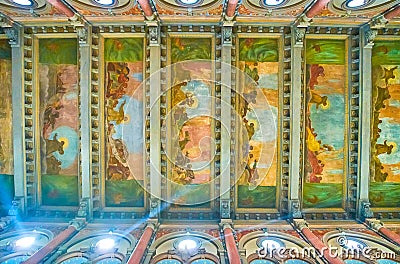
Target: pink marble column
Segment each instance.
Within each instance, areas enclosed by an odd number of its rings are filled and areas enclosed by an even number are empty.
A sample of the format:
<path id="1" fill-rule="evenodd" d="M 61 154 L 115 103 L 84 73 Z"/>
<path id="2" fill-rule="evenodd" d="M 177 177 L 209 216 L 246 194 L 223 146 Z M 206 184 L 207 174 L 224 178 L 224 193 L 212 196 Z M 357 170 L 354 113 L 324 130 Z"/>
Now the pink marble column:
<path id="1" fill-rule="evenodd" d="M 233 17 L 235 15 L 235 11 L 238 3 L 238 0 L 229 0 L 228 3 L 226 11 L 226 16 L 229 17 Z"/>
<path id="2" fill-rule="evenodd" d="M 141 261 L 150 241 L 153 234 L 154 230 L 153 226 L 149 225 L 145 228 L 145 229 L 138 242 L 135 248 L 128 261 L 127 260 L 127 264 L 137 264 L 141 263 Z"/>
<path id="3" fill-rule="evenodd" d="M 138 2 L 143 11 L 145 16 L 147 17 L 151 17 L 153 15 L 153 11 L 150 4 L 149 0 L 138 0 Z"/>
<path id="4" fill-rule="evenodd" d="M 52 5 L 58 10 L 63 13 L 69 18 L 73 17 L 75 15 L 73 11 L 60 0 L 48 0 L 48 2 Z"/>
<path id="5" fill-rule="evenodd" d="M 232 228 L 228 226 L 225 226 L 223 231 L 224 233 L 225 242 L 229 261 L 230 264 L 241 264 L 240 257 L 236 244 L 232 230 Z"/>
<path id="6" fill-rule="evenodd" d="M 58 247 L 77 231 L 76 227 L 75 227 L 71 225 L 60 233 L 46 245 L 36 252 L 25 261 L 21 263 L 24 264 L 34 264 L 41 263 L 45 257 L 55 250 Z"/>
<path id="7" fill-rule="evenodd" d="M 317 0 L 306 13 L 306 16 L 309 18 L 313 18 L 314 16 L 319 14 L 325 7 L 329 2 L 331 0 Z"/>
<path id="8" fill-rule="evenodd" d="M 308 228 L 308 227 L 305 227 L 300 230 L 303 234 L 312 245 L 318 250 L 320 254 L 322 254 L 327 261 L 331 264 L 344 264 L 343 260 L 339 258 L 335 258 L 329 254 L 329 250 L 327 250 L 328 247 Z"/>

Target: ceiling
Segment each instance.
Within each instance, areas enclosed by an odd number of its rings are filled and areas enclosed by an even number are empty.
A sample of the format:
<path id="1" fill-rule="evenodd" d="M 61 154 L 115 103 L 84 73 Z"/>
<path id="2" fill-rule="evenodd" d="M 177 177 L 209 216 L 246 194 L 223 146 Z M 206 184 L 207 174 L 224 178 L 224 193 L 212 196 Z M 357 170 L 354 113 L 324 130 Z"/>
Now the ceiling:
<path id="1" fill-rule="evenodd" d="M 124 23 L 133 22 L 156 18 L 162 21 L 180 21 L 184 22 L 193 21 L 218 22 L 224 15 L 239 22 L 245 22 L 282 23 L 289 24 L 296 21 L 303 14 L 319 24 L 347 25 L 352 24 L 359 25 L 368 22 L 372 19 L 390 13 L 389 25 L 399 26 L 400 22 L 400 0 L 292 0 L 180 0 L 56 0 L 0 0 L 0 14 L 5 22 L 9 24 L 15 22 L 25 25 L 37 25 L 43 23 L 64 23 L 78 18 L 83 21 L 94 24 L 113 23 Z M 352 7 L 358 4 L 361 6 Z"/>

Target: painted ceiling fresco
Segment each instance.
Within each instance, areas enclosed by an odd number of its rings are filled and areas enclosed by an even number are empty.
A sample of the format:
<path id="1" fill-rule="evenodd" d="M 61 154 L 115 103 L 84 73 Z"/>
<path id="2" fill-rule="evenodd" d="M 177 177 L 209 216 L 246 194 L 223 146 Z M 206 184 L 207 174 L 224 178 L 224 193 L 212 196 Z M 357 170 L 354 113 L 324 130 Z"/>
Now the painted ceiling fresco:
<path id="1" fill-rule="evenodd" d="M 141 84 L 143 80 L 143 38 L 107 38 L 104 40 L 105 68 L 105 106 L 106 122 L 105 126 L 106 134 L 107 164 L 107 173 L 105 181 L 105 206 L 130 207 L 144 207 L 144 194 L 143 187 L 144 183 L 143 156 L 143 93 Z"/>
<path id="2" fill-rule="evenodd" d="M 346 59 L 346 42 L 342 40 L 336 40 L 306 39 L 306 90 L 307 106 L 305 128 L 306 145 L 307 149 L 305 155 L 306 159 L 304 167 L 305 173 L 305 182 L 303 188 L 303 203 L 306 208 L 341 208 L 342 204 L 346 167 L 346 115 L 347 68 L 345 63 Z"/>
<path id="3" fill-rule="evenodd" d="M 400 86 L 400 45 L 396 42 L 379 40 L 373 48 L 372 62 L 373 70 L 372 76 L 373 94 L 373 111 L 371 145 L 372 151 L 370 189 L 370 196 L 371 202 L 374 207 L 398 207 L 400 199 L 400 152 L 397 150 L 400 143 L 399 137 L 400 119 L 399 111 L 400 105 L 400 95 L 397 90 Z"/>

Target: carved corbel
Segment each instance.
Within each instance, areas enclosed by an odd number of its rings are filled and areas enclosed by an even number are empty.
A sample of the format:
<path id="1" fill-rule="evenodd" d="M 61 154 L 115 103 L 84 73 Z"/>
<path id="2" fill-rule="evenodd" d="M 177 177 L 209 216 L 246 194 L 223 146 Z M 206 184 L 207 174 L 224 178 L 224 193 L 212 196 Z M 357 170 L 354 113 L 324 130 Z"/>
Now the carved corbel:
<path id="1" fill-rule="evenodd" d="M 373 218 L 374 216 L 374 215 L 370 207 L 371 206 L 370 202 L 366 201 L 362 201 L 361 204 L 361 215 L 363 219 L 369 218 Z"/>
<path id="2" fill-rule="evenodd" d="M 298 199 L 293 199 L 295 200 L 291 200 L 291 217 L 295 219 L 299 219 L 303 217 L 302 214 L 302 213 L 300 209 L 300 203 Z"/>
<path id="3" fill-rule="evenodd" d="M 154 218 L 158 219 L 160 212 L 160 200 L 157 198 L 154 197 L 150 198 L 150 211 L 149 216 L 150 218 Z"/>
<path id="4" fill-rule="evenodd" d="M 374 29 L 370 29 L 365 32 L 365 40 L 367 44 L 372 45 L 374 44 L 374 41 L 376 37 L 378 34 L 378 30 Z"/>
<path id="5" fill-rule="evenodd" d="M 78 26 L 80 27 L 76 27 L 76 30 L 78 38 L 79 44 L 87 44 L 88 42 L 88 30 L 87 28 L 83 26 Z"/>
<path id="6" fill-rule="evenodd" d="M 3 29 L 9 41 L 9 44 L 12 45 L 19 45 L 19 32 L 16 28 L 12 27 L 7 27 Z"/>
<path id="7" fill-rule="evenodd" d="M 221 199 L 220 204 L 221 202 L 221 209 L 220 207 L 221 214 L 221 218 L 230 218 L 230 200 L 228 199 Z"/>
<path id="8" fill-rule="evenodd" d="M 223 24 L 222 31 L 222 41 L 224 46 L 231 46 L 232 44 L 232 40 L 233 34 L 232 29 L 235 22 L 230 20 L 231 21 L 226 20 L 228 21 L 223 21 L 222 26 Z"/>
<path id="9" fill-rule="evenodd" d="M 9 210 L 8 211 L 8 216 L 14 219 L 19 217 L 20 216 L 21 216 L 22 211 L 24 204 L 24 197 L 15 197 Z"/>
<path id="10" fill-rule="evenodd" d="M 89 198 L 82 198 L 80 202 L 77 214 L 77 219 L 82 219 L 87 220 L 89 218 L 89 214 L 90 200 Z"/>
<path id="11" fill-rule="evenodd" d="M 160 28 L 158 22 L 155 20 L 151 21 L 146 21 L 146 25 L 148 29 L 149 39 L 149 45 L 152 46 L 159 46 L 160 44 Z"/>
<path id="12" fill-rule="evenodd" d="M 306 32 L 306 28 L 296 28 L 295 31 L 295 40 L 297 45 L 303 45 L 304 40 Z"/>

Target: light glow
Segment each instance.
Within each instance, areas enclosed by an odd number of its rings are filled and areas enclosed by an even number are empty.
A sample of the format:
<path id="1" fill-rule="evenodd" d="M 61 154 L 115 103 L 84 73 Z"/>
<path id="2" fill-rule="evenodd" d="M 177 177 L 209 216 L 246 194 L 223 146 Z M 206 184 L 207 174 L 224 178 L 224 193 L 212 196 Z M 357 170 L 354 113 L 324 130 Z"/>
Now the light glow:
<path id="1" fill-rule="evenodd" d="M 106 251 L 114 248 L 115 246 L 115 240 L 111 238 L 106 238 L 99 240 L 95 245 L 97 250 L 102 251 Z"/>
<path id="2" fill-rule="evenodd" d="M 199 246 L 198 245 L 196 241 L 192 239 L 184 239 L 178 243 L 178 249 L 181 251 L 183 251 L 192 250 Z"/>
<path id="3" fill-rule="evenodd" d="M 36 239 L 35 237 L 31 236 L 26 236 L 28 237 L 23 237 L 15 241 L 15 247 L 20 248 L 27 248 L 31 247 L 34 243 Z"/>

